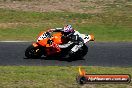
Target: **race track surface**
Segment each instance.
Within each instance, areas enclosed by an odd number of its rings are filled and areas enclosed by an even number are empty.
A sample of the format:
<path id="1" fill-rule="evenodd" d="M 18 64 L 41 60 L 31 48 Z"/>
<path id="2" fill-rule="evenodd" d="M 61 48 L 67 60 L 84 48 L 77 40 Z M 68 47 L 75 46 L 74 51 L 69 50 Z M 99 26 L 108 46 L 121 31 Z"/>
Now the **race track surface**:
<path id="1" fill-rule="evenodd" d="M 89 51 L 87 55 L 82 59 L 74 60 L 66 60 L 61 58 L 51 59 L 40 58 L 36 59 L 26 59 L 24 55 L 24 52 L 27 47 L 32 43 L 30 42 L 24 42 L 26 43 L 18 42 L 19 43 L 0 42 L 0 65 L 4 66 L 6 65 L 10 66 L 14 65 L 21 66 L 76 66 L 80 65 L 87 66 L 132 66 L 132 43 L 94 43 L 89 43 Z"/>

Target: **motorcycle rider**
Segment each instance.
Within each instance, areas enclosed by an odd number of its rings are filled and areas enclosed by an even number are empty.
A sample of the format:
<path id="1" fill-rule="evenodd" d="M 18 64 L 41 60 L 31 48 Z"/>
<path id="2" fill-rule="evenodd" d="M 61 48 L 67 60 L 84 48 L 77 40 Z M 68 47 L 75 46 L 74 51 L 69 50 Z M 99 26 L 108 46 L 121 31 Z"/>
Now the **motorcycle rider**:
<path id="1" fill-rule="evenodd" d="M 60 32 L 64 35 L 61 37 L 66 38 L 70 39 L 68 40 L 70 41 L 65 44 L 57 45 L 61 48 L 66 48 L 70 46 L 70 45 L 74 43 L 74 45 L 70 52 L 70 54 L 72 54 L 78 51 L 80 47 L 84 46 L 83 45 L 83 41 L 84 42 L 82 38 L 81 39 L 81 34 L 77 31 L 73 29 L 71 25 L 67 25 L 63 28 L 57 28 L 48 30 L 48 32 Z"/>

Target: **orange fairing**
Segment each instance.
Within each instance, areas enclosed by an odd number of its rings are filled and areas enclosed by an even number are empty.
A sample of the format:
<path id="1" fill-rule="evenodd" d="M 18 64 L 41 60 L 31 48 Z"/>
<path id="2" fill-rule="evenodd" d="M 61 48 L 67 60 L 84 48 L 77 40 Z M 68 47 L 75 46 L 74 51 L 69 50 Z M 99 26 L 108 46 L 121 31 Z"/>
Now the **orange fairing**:
<path id="1" fill-rule="evenodd" d="M 91 39 L 90 40 L 90 41 L 94 41 L 95 40 L 94 35 L 90 34 Z"/>
<path id="2" fill-rule="evenodd" d="M 44 39 L 37 42 L 42 46 L 45 46 L 46 45 L 48 40 L 50 39 L 48 38 Z"/>
<path id="3" fill-rule="evenodd" d="M 79 67 L 79 75 L 81 76 L 85 76 L 86 73 L 84 69 L 81 69 L 81 67 Z"/>
<path id="4" fill-rule="evenodd" d="M 39 33 L 38 37 L 42 35 L 44 32 L 45 31 L 43 31 Z"/>
<path id="5" fill-rule="evenodd" d="M 52 45 L 48 44 L 45 46 L 47 47 L 46 50 L 47 51 L 47 55 L 54 54 L 61 51 L 61 50 L 58 46 L 58 45 L 53 43 Z"/>
<path id="6" fill-rule="evenodd" d="M 62 43 L 61 39 L 62 33 L 60 32 L 53 34 L 53 40 L 55 44 L 61 44 Z"/>

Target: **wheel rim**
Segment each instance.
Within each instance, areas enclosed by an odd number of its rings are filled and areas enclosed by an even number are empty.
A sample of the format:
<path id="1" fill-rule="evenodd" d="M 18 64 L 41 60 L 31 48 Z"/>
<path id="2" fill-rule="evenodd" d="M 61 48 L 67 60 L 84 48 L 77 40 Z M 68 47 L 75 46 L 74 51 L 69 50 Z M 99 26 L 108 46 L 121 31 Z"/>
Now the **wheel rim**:
<path id="1" fill-rule="evenodd" d="M 31 56 L 34 55 L 35 50 L 33 49 L 32 49 L 27 53 Z"/>
<path id="2" fill-rule="evenodd" d="M 40 50 L 41 49 L 32 49 L 27 53 L 31 56 L 37 56 Z"/>

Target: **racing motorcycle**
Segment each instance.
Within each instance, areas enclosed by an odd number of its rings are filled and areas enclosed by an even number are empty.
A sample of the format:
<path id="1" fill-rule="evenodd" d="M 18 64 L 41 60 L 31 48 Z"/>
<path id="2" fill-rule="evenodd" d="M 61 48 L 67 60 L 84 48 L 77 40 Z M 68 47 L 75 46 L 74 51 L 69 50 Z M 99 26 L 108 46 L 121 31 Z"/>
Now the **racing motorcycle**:
<path id="1" fill-rule="evenodd" d="M 43 55 L 48 58 L 49 57 L 57 57 L 66 58 L 64 57 L 71 58 L 80 58 L 84 57 L 87 53 L 88 51 L 88 47 L 85 45 L 90 41 L 94 41 L 94 36 L 92 35 L 81 34 L 81 37 L 83 40 L 84 41 L 82 46 L 78 49 L 78 51 L 72 54 L 69 54 L 69 52 L 74 45 L 75 45 L 74 40 L 72 43 L 69 47 L 61 49 L 58 45 L 63 44 L 64 44 L 69 41 L 70 40 L 68 40 L 64 38 L 63 37 L 62 33 L 60 32 L 52 32 L 54 33 L 47 32 L 43 32 L 45 31 L 42 32 L 38 35 L 37 42 L 32 43 L 30 46 L 29 45 L 25 52 L 25 56 L 28 58 L 39 58 Z"/>

